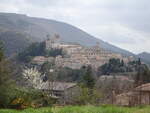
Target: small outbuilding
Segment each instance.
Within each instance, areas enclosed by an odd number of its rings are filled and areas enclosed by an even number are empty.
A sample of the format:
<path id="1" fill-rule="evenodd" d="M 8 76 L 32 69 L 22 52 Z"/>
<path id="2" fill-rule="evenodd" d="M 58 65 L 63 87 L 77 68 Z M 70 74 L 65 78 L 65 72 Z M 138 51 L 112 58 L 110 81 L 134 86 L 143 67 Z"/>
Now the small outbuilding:
<path id="1" fill-rule="evenodd" d="M 148 84 L 142 84 L 142 85 L 135 88 L 131 91 L 129 92 L 120 94 L 115 97 L 115 104 L 123 106 L 129 106 L 144 105 L 150 105 L 150 83 L 146 83 Z"/>
<path id="2" fill-rule="evenodd" d="M 41 90 L 48 93 L 52 96 L 56 98 L 57 98 L 60 103 L 72 103 L 77 96 L 79 96 L 79 91 L 80 93 L 79 89 L 79 85 L 78 87 L 77 83 L 60 82 L 59 82 L 46 82 L 42 84 Z"/>

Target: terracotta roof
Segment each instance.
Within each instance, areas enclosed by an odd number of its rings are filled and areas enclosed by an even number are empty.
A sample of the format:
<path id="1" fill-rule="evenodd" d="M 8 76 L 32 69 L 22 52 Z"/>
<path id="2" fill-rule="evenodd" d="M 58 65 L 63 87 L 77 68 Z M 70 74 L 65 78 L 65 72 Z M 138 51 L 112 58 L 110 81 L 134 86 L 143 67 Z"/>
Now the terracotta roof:
<path id="1" fill-rule="evenodd" d="M 147 84 L 142 84 L 142 85 L 135 88 L 136 91 L 150 91 L 150 83 L 145 83 Z"/>
<path id="2" fill-rule="evenodd" d="M 42 85 L 41 89 L 52 90 L 59 91 L 63 91 L 69 88 L 76 86 L 78 84 L 74 83 L 62 82 L 44 82 Z"/>

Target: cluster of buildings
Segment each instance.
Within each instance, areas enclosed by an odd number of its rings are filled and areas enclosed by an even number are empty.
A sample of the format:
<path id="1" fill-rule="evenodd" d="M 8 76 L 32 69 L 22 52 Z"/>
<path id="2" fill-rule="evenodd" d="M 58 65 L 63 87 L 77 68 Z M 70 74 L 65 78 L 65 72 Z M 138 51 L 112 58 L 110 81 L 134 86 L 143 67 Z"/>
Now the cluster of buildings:
<path id="1" fill-rule="evenodd" d="M 83 66 L 91 65 L 93 67 L 92 68 L 96 69 L 104 64 L 109 62 L 109 60 L 113 58 L 123 60 L 125 64 L 126 63 L 127 63 L 134 60 L 134 58 L 132 57 L 124 56 L 121 54 L 112 52 L 101 48 L 99 43 L 92 47 L 86 47 L 79 44 L 73 43 L 65 43 L 60 41 L 60 39 L 59 35 L 56 35 L 51 38 L 46 40 L 45 43 L 45 49 L 48 51 L 52 49 L 62 49 L 63 53 L 65 54 L 54 57 L 37 56 L 33 58 L 32 63 L 34 64 L 41 65 L 45 63 L 46 62 L 50 62 L 55 64 L 55 66 L 60 67 L 68 67 L 74 69 L 79 69 Z M 112 96 L 113 104 L 121 105 L 126 106 L 132 106 L 141 104 L 142 105 L 149 105 L 150 103 L 150 83 L 148 83 L 135 88 L 131 91 L 126 93 L 124 93 L 117 95 L 113 94 Z M 62 101 L 60 102 L 62 103 L 67 103 L 65 102 L 71 103 L 75 97 L 79 96 L 79 88 L 77 84 L 76 83 L 56 82 L 51 82 L 45 81 L 40 88 L 43 91 L 48 92 L 50 93 L 52 97 L 57 98 Z M 119 82 L 121 81 L 125 81 L 134 82 L 124 76 L 118 76 L 117 78 Z M 101 81 L 105 81 L 114 77 L 115 76 L 101 76 Z"/>
<path id="2" fill-rule="evenodd" d="M 105 50 L 102 48 L 101 48 L 99 43 L 92 47 L 85 47 L 79 44 L 71 43 L 66 43 L 60 42 L 60 38 L 59 35 L 54 35 L 53 37 L 48 39 L 45 41 L 46 49 L 46 50 L 57 49 L 62 49 L 65 56 L 62 56 L 60 55 L 55 58 L 40 56 L 35 57 L 33 60 L 34 63 L 38 63 L 41 64 L 47 61 L 49 61 L 48 62 L 52 60 L 54 61 L 56 66 L 61 67 L 68 67 L 74 69 L 79 69 L 83 66 L 91 65 L 92 67 L 96 69 L 100 66 L 106 63 L 112 58 L 117 58 L 123 60 L 124 60 L 125 63 L 130 62 L 128 61 L 132 60 L 132 57 L 126 57 L 120 54 L 111 52 L 112 51 Z"/>

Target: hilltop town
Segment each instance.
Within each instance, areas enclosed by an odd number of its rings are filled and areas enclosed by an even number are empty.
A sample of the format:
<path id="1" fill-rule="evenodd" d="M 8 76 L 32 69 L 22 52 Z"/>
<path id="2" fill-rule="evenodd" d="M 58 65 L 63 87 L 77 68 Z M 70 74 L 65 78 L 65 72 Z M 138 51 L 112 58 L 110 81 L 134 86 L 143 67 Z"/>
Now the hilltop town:
<path id="1" fill-rule="evenodd" d="M 123 60 L 126 64 L 129 62 L 133 61 L 135 59 L 131 56 L 125 56 L 121 54 L 112 52 L 108 50 L 102 49 L 100 43 L 96 43 L 95 46 L 89 47 L 83 46 L 79 44 L 73 43 L 61 42 L 61 36 L 60 36 L 56 34 L 54 36 L 50 37 L 49 36 L 45 42 L 45 49 L 48 51 L 52 49 L 61 49 L 63 52 L 63 56 L 61 55 L 59 55 L 54 58 L 50 57 L 38 56 L 34 57 L 32 61 L 33 64 L 37 64 L 40 65 L 46 62 L 50 62 L 50 61 L 54 60 L 56 66 L 59 67 L 68 67 L 74 69 L 79 69 L 83 66 L 86 66 L 91 65 L 93 69 L 96 69 L 101 66 L 105 64 L 106 63 L 108 63 L 110 59 L 115 58 L 113 59 L 118 59 Z"/>
<path id="2" fill-rule="evenodd" d="M 141 84 L 141 79 L 145 84 L 145 78 L 139 78 L 139 73 L 146 73 L 146 77 L 148 77 L 149 73 L 147 73 L 147 67 L 140 59 L 136 59 L 132 56 L 127 56 L 123 54 L 113 52 L 109 50 L 102 48 L 100 43 L 97 43 L 93 46 L 84 46 L 80 44 L 76 43 L 68 42 L 63 42 L 60 35 L 56 34 L 51 36 L 47 35 L 47 39 L 41 42 L 37 42 L 33 43 L 27 48 L 23 52 L 19 53 L 17 59 L 21 58 L 20 61 L 23 65 L 21 71 L 22 69 L 22 75 L 23 79 L 18 82 L 22 84 L 27 87 L 31 87 L 42 92 L 47 94 L 51 97 L 57 100 L 57 104 L 62 104 L 83 103 L 87 103 L 87 99 L 80 99 L 84 93 L 83 91 L 87 88 L 86 93 L 88 98 L 93 98 L 94 95 L 94 99 L 89 102 L 98 103 L 115 104 L 124 105 L 129 105 L 130 98 L 126 104 L 122 99 L 128 97 L 128 91 L 132 91 L 131 96 L 135 93 L 133 89 L 135 84 Z M 102 99 L 101 101 L 97 101 L 97 99 Z M 99 97 L 100 94 L 103 94 L 103 96 Z M 94 89 L 97 93 L 94 94 Z M 132 105 L 136 105 L 133 102 Z M 142 72 L 138 72 L 142 70 Z M 90 93 L 92 93 L 92 97 Z M 92 90 L 92 92 L 89 91 Z"/>

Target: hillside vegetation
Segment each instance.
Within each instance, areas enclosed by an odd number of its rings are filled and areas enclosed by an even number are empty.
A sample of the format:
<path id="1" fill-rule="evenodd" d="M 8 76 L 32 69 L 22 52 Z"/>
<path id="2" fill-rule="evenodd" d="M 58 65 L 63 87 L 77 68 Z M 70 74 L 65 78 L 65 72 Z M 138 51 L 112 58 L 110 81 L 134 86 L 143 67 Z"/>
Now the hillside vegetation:
<path id="1" fill-rule="evenodd" d="M 24 49 L 29 46 L 30 42 L 30 38 L 29 40 L 26 35 L 18 32 L 7 31 L 3 32 L 0 31 L 0 39 L 3 43 L 4 44 L 5 54 L 8 56 L 10 56 L 17 53 L 22 51 Z"/>

